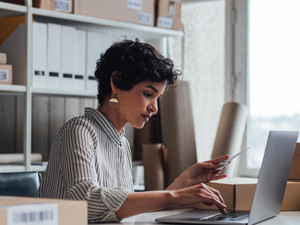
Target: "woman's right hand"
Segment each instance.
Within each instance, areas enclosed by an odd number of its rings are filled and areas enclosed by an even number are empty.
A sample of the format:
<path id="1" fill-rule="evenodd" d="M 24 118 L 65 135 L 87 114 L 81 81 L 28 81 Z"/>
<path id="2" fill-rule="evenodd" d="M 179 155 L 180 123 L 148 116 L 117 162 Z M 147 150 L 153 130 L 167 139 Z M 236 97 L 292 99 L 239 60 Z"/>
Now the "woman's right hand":
<path id="1" fill-rule="evenodd" d="M 179 208 L 190 207 L 200 203 L 203 203 L 207 205 L 216 205 L 221 213 L 227 213 L 225 203 L 219 191 L 210 187 L 203 183 L 201 183 L 186 188 L 173 190 L 170 190 L 173 197 L 175 201 L 173 205 L 177 208 Z"/>

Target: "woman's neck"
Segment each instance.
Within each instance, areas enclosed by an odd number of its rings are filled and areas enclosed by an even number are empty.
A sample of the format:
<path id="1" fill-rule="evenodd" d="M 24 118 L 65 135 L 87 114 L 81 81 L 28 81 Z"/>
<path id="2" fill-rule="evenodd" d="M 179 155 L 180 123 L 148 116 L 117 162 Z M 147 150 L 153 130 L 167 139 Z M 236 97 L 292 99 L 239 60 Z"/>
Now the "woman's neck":
<path id="1" fill-rule="evenodd" d="M 126 124 L 126 122 L 122 122 L 121 117 L 120 119 L 118 112 L 117 114 L 117 109 L 114 109 L 110 107 L 106 104 L 102 105 L 104 106 L 99 106 L 98 109 L 98 111 L 102 113 L 113 125 L 115 127 L 119 134 L 122 134 L 123 132 L 123 130 Z"/>

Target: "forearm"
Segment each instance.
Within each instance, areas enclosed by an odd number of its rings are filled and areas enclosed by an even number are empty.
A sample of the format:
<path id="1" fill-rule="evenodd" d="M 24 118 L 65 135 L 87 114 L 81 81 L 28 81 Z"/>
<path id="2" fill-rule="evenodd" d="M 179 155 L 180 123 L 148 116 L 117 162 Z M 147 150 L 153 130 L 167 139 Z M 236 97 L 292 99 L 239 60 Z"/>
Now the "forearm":
<path id="1" fill-rule="evenodd" d="M 130 193 L 123 204 L 120 208 L 116 213 L 116 215 L 120 220 L 125 218 L 128 217 L 142 213 L 164 210 L 172 206 L 173 208 L 174 204 L 174 199 L 173 192 L 171 191 L 149 191 L 145 192 L 138 192 Z"/>

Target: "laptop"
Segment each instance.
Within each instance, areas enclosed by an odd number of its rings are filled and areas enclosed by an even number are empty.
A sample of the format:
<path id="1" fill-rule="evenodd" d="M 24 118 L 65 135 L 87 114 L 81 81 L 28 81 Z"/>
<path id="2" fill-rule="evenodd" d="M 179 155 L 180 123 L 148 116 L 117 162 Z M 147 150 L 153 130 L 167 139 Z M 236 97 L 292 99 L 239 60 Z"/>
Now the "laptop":
<path id="1" fill-rule="evenodd" d="M 249 211 L 229 212 L 226 214 L 222 214 L 215 210 L 207 210 L 193 209 L 178 214 L 157 218 L 155 222 L 164 223 L 198 224 L 246 224 L 251 225 L 268 219 L 274 217 L 279 214 L 285 190 L 289 172 L 298 136 L 298 131 L 270 131 L 267 142 L 264 156 L 260 171 L 250 212 Z"/>

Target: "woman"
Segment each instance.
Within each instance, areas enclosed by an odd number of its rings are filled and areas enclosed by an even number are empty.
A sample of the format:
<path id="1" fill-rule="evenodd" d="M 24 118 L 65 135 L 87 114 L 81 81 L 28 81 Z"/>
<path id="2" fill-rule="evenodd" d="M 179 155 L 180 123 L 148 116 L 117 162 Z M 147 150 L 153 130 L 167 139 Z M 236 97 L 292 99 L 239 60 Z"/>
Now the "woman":
<path id="1" fill-rule="evenodd" d="M 226 213 L 224 202 L 219 192 L 205 185 L 206 181 L 221 179 L 227 175 L 219 175 L 220 171 L 215 170 L 222 161 L 226 160 L 229 156 L 224 156 L 202 163 L 198 163 L 188 168 L 164 191 L 134 192 L 131 171 L 132 165 L 130 147 L 124 135 L 126 122 L 137 128 L 143 128 L 144 124 L 158 111 L 157 100 L 164 92 L 167 86 L 175 84 L 180 72 L 173 69 L 173 62 L 159 54 L 153 47 L 148 44 L 137 41 L 125 40 L 114 44 L 98 60 L 95 75 L 98 81 L 98 99 L 99 105 L 98 109 L 87 108 L 83 116 L 74 118 L 66 123 L 60 130 L 53 144 L 47 168 L 44 174 L 42 183 L 36 196 L 42 197 L 84 200 L 88 201 L 88 219 L 100 222 L 106 222 L 119 221 L 127 217 L 142 213 L 167 209 L 192 206 L 198 203 L 213 204 L 217 206 L 221 212 Z"/>

